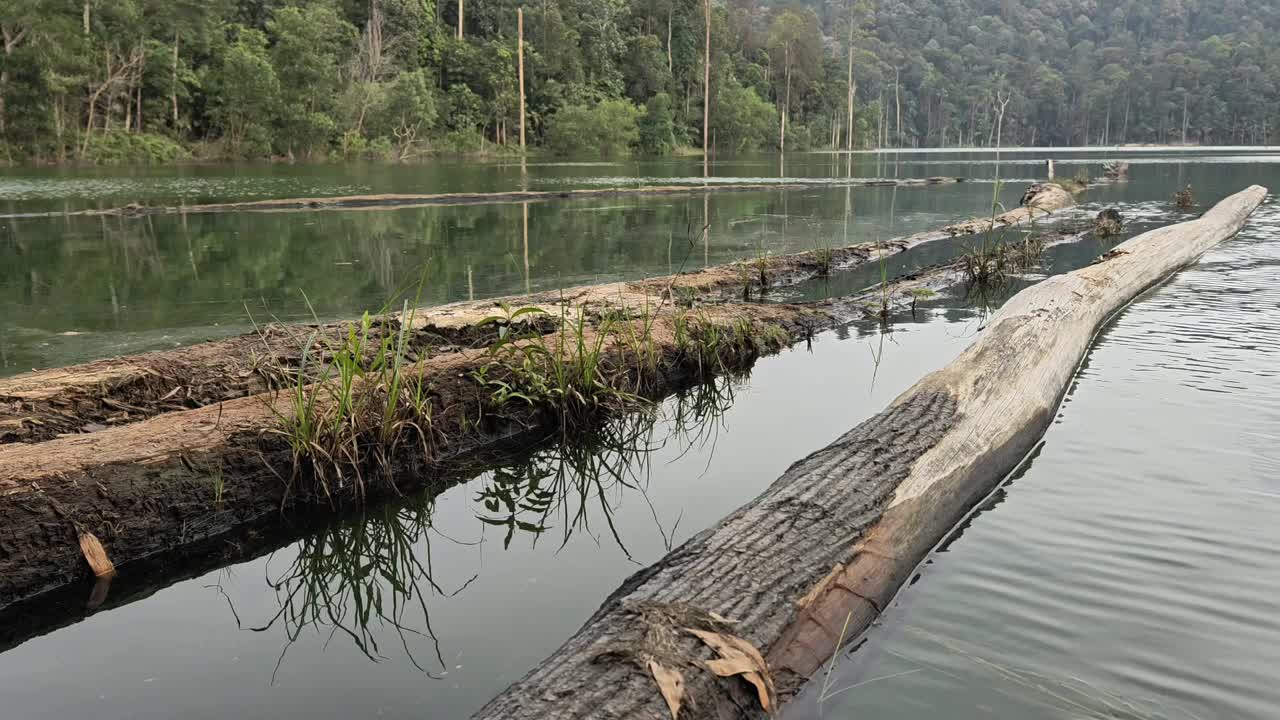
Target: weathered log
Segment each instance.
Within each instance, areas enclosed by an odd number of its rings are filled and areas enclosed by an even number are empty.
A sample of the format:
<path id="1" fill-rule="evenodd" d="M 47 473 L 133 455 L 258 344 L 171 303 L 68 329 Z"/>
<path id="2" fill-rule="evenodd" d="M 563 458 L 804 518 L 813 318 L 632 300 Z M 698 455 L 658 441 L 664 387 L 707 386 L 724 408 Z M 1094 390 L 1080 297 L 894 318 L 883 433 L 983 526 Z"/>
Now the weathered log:
<path id="1" fill-rule="evenodd" d="M 85 576 L 86 567 L 77 541 L 85 531 L 94 533 L 118 565 L 199 542 L 294 507 L 330 503 L 336 506 L 415 489 L 434 480 L 440 470 L 517 439 L 543 434 L 556 424 L 553 409 L 545 404 L 495 402 L 493 389 L 476 378 L 482 372 L 506 373 L 489 351 L 476 349 L 433 357 L 404 370 L 406 378 L 422 376 L 427 386 L 415 419 L 430 429 L 421 440 L 391 448 L 379 445 L 377 424 L 370 415 L 350 419 L 359 434 L 349 442 L 368 451 L 362 465 L 325 466 L 349 484 L 359 477 L 362 490 L 330 493 L 289 481 L 295 472 L 327 460 L 293 457 L 280 418 L 293 417 L 292 391 L 264 393 L 44 442 L 0 445 L 0 608 Z M 774 352 L 812 333 L 827 317 L 821 309 L 781 304 L 727 303 L 682 313 L 668 305 L 648 317 L 583 328 L 584 348 L 600 340 L 599 382 L 621 391 L 659 399 L 717 371 L 745 371 L 760 353 Z M 561 335 L 519 339 L 517 344 L 537 344 L 574 362 L 576 331 L 560 345 Z M 331 381 L 304 389 L 320 417 L 338 404 Z M 694 351 L 686 342 L 713 330 L 716 338 L 741 338 Z M 355 396 L 383 391 L 376 378 L 356 380 Z M 629 339 L 644 343 L 644 353 L 636 352 Z M 626 410 L 632 405 L 621 402 L 607 409 Z"/>
<path id="2" fill-rule="evenodd" d="M 268 326 L 259 332 L 189 346 L 38 371 L 0 379 L 0 443 L 38 442 L 96 427 L 143 420 L 165 412 L 211 405 L 266 391 L 266 378 L 259 371 L 277 357 L 296 358 L 313 334 L 338 341 L 346 336 L 350 323 L 335 323 L 323 326 Z M 537 306 L 556 313 L 563 301 L 595 312 L 675 300 L 669 296 L 677 292 L 683 302 L 715 296 L 743 296 L 810 279 L 820 274 L 841 271 L 930 242 L 991 228 L 992 219 L 987 217 L 887 241 L 763 258 L 749 263 L 735 262 L 670 276 L 571 288 L 560 291 L 456 303 L 415 311 L 415 349 L 436 355 L 468 348 L 483 347 L 493 340 L 493 328 L 477 327 L 502 302 L 512 306 Z M 996 227 L 1025 224 L 1075 204 L 1071 195 L 1051 185 L 1036 185 L 1026 192 L 1027 205 L 995 217 Z"/>
<path id="3" fill-rule="evenodd" d="M 248 386 L 231 385 L 238 397 L 218 397 L 219 384 L 196 395 L 215 399 L 194 409 L 169 412 L 175 390 L 221 374 L 239 380 L 255 375 L 246 356 L 250 347 L 270 345 L 255 337 L 235 358 L 227 355 L 232 341 L 165 353 L 164 364 L 142 362 L 137 358 L 86 366 L 90 389 L 136 391 L 125 403 L 108 394 L 87 395 L 70 404 L 81 420 L 96 400 L 127 416 L 114 425 L 34 443 L 0 445 L 0 607 L 83 576 L 83 565 L 73 543 L 77 529 L 96 533 L 117 564 L 180 547 L 259 520 L 293 499 L 282 477 L 290 474 L 290 459 L 278 418 L 292 413 L 288 393 L 245 395 Z M 505 441 L 522 428 L 535 428 L 540 420 L 532 410 L 490 412 L 491 392 L 473 377 L 493 359 L 481 348 L 461 348 L 449 353 L 435 352 L 413 370 L 428 377 L 431 426 L 436 444 L 431 466 Z M 677 286 L 708 292 L 741 281 L 745 265 L 635 283 L 585 287 L 562 295 L 524 298 L 558 315 L 567 303 L 570 315 L 636 317 L 641 312 L 652 319 L 649 339 L 655 352 L 666 358 L 648 390 L 660 396 L 688 381 L 688 354 L 681 349 L 676 330 L 684 313 L 671 296 Z M 800 339 L 831 318 L 831 308 L 731 302 L 697 308 L 691 321 L 759 332 L 762 347 Z M 53 424 L 39 404 L 64 401 L 79 381 L 75 368 L 0 381 L 0 397 L 6 385 L 24 393 L 6 406 L 24 419 L 39 416 L 39 429 Z M 424 320 L 434 333 L 450 327 L 459 339 L 472 330 L 495 331 L 479 321 L 495 311 L 491 303 L 470 303 L 432 309 Z M 643 358 L 628 350 L 616 327 L 609 342 L 619 378 L 637 377 Z M 911 246 L 904 241 L 898 246 L 849 249 L 849 264 Z M 805 273 L 810 261 L 793 256 L 769 267 Z M 141 387 L 111 380 L 113 374 L 141 377 Z M 414 472 L 412 482 L 425 482 L 425 473 Z M 285 331 L 279 339 L 287 344 L 295 336 Z M 478 428 L 476 418 L 483 416 L 492 421 Z M 318 401 L 323 408 L 329 399 L 321 392 Z M 271 356 L 279 347 L 264 347 Z M 589 337 L 600 329 L 587 327 Z"/>
<path id="4" fill-rule="evenodd" d="M 473 192 L 423 194 L 382 194 L 281 199 L 171 206 L 149 206 L 136 203 L 112 208 L 59 212 L 0 214 L 0 218 L 20 217 L 75 216 L 181 214 L 199 214 L 233 212 L 286 212 L 328 210 L 383 210 L 395 208 L 416 208 L 446 205 L 466 205 L 589 199 L 630 196 L 700 194 L 711 192 L 752 192 L 807 189 L 813 184 L 758 183 L 724 183 L 712 185 L 675 185 L 596 188 L 550 191 L 527 191 Z M 914 187 L 962 182 L 963 178 L 941 177 L 895 179 L 840 179 L 831 183 L 832 187 L 856 187 L 889 186 Z"/>
<path id="5" fill-rule="evenodd" d="M 1023 290 L 992 317 L 981 337 L 952 364 L 924 378 L 880 412 L 825 448 L 796 463 L 763 494 L 624 583 L 570 640 L 532 671 L 480 710 L 475 718 L 669 718 L 674 673 L 679 673 L 681 719 L 762 717 L 764 704 L 790 696 L 845 643 L 857 637 L 892 599 L 918 563 L 970 509 L 1021 461 L 1050 423 L 1065 391 L 1098 328 L 1135 296 L 1237 232 L 1267 193 L 1256 185 L 1226 199 L 1200 219 L 1152 231 L 1122 243 L 1095 264 Z M 750 658 L 727 662 L 726 642 L 707 642 L 708 631 L 765 651 L 769 668 L 757 667 Z M 662 691 L 654 677 L 666 679 Z"/>

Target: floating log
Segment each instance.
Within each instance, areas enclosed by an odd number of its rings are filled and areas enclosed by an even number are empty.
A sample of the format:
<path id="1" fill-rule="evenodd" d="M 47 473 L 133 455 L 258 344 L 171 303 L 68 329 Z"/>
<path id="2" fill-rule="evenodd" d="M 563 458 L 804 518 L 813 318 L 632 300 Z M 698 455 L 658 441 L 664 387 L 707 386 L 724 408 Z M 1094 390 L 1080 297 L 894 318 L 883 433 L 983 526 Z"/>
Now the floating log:
<path id="1" fill-rule="evenodd" d="M 268 357 L 283 352 L 277 367 L 296 374 L 299 348 L 313 329 L 345 336 L 345 326 L 283 329 L 273 344 L 256 335 L 237 346 L 231 340 L 146 356 L 0 380 L 0 396 L 18 397 L 0 405 L 42 429 L 68 416 L 81 422 L 101 404 L 113 415 L 92 432 L 68 433 L 38 442 L 0 444 L 0 607 L 84 576 L 80 555 L 69 551 L 80 525 L 98 535 L 118 564 L 198 542 L 274 514 L 295 501 L 283 479 L 293 468 L 286 439 L 278 432 L 281 416 L 292 416 L 290 395 L 238 383 L 261 382 L 250 356 L 260 347 Z M 496 311 L 492 301 L 432 308 L 414 329 L 437 334 L 448 328 L 451 340 L 473 345 L 433 352 L 412 370 L 430 379 L 429 415 L 436 445 L 433 456 L 417 462 L 431 466 L 506 442 L 515 434 L 535 431 L 546 419 L 533 408 L 492 410 L 490 389 L 477 382 L 474 375 L 493 360 L 486 350 L 496 329 L 482 320 Z M 675 328 L 686 312 L 675 292 L 678 287 L 711 293 L 752 279 L 757 267 L 741 265 L 655 280 L 599 286 L 522 298 L 517 303 L 544 307 L 552 315 L 630 317 L 633 328 L 640 313 L 651 313 L 652 351 L 662 360 L 648 390 L 658 397 L 690 381 L 689 360 Z M 723 337 L 746 329 L 755 348 L 742 355 L 728 342 L 722 350 L 735 355 L 715 364 L 728 370 L 754 361 L 754 354 L 805 338 L 833 317 L 832 307 L 749 303 L 733 300 L 694 307 L 693 322 L 718 327 Z M 627 351 L 614 332 L 608 360 L 618 379 L 637 378 L 645 359 Z M 895 244 L 848 249 L 847 262 L 853 264 L 950 234 L 923 234 Z M 792 256 L 768 267 L 802 273 L 817 262 Z M 1010 222 L 1043 215 L 1038 202 L 1032 210 L 1020 209 Z M 172 410 L 179 395 L 201 405 L 192 409 Z M 419 465 L 408 482 L 429 482 L 431 474 Z M 222 374 L 233 384 L 202 388 L 201 383 Z M 78 398 L 68 406 L 40 414 L 69 397 Z M 601 330 L 587 327 L 588 344 Z M 408 490 L 404 484 L 381 492 Z M 320 408 L 332 399 L 320 394 Z"/>
<path id="2" fill-rule="evenodd" d="M 379 210 L 454 205 L 494 204 L 656 195 L 702 194 L 712 192 L 754 192 L 807 189 L 815 187 L 816 183 L 719 183 L 577 189 L 557 191 L 511 191 L 480 193 L 380 194 L 301 198 L 288 198 L 238 202 L 169 206 L 149 206 L 136 203 L 112 208 L 59 212 L 0 214 L 0 218 L 122 215 L 191 214 L 261 212 L 286 212 L 328 210 Z M 840 179 L 823 185 L 830 187 L 873 187 L 890 186 L 913 187 L 963 182 L 963 178 L 943 177 L 931 177 L 919 179 Z"/>
<path id="3" fill-rule="evenodd" d="M 1052 420 L 1064 393 L 1098 328 L 1136 296 L 1239 230 L 1268 192 L 1255 185 L 1222 201 L 1200 219 L 1148 232 L 1117 246 L 1094 265 L 1046 280 L 1017 294 L 991 318 L 980 338 L 949 366 L 925 377 L 878 414 L 790 468 L 766 492 L 653 565 L 631 576 L 562 647 L 479 711 L 476 719 L 536 717 L 550 720 L 665 717 L 698 718 L 763 717 L 775 701 L 785 701 L 845 643 L 852 641 L 879 615 L 928 552 L 1027 455 Z"/>
<path id="4" fill-rule="evenodd" d="M 259 371 L 276 359 L 295 360 L 312 334 L 336 341 L 346 336 L 350 323 L 322 325 L 269 325 L 258 332 L 184 347 L 43 370 L 0 379 L 0 443 L 37 442 L 126 422 L 137 422 L 162 413 L 207 406 L 267 391 L 267 378 Z M 863 243 L 824 251 L 813 251 L 714 266 L 691 272 L 636 281 L 577 287 L 561 291 L 457 303 L 415 311 L 414 319 L 421 349 L 436 355 L 485 346 L 492 341 L 493 329 L 477 327 L 502 302 L 514 307 L 534 305 L 557 313 L 561 302 L 600 309 L 676 300 L 688 302 L 717 297 L 740 297 L 807 280 L 825 273 L 842 271 L 928 243 L 991 229 L 993 218 L 981 218 L 878 243 Z M 1034 185 L 1025 193 L 1026 205 L 994 217 L 994 228 L 1023 225 L 1074 205 L 1074 197 L 1053 185 Z"/>

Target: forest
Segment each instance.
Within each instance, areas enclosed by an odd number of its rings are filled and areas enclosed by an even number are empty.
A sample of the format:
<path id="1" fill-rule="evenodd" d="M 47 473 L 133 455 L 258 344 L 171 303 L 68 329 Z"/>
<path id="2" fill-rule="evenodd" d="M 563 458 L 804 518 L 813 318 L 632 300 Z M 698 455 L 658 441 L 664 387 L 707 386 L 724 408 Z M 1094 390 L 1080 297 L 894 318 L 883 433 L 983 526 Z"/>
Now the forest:
<path id="1" fill-rule="evenodd" d="M 1232 0 L 527 0 L 185 0 L 6 0 L 0 8 L 0 162 L 131 162 L 246 158 L 407 160 L 437 154 L 519 153 L 528 148 L 566 155 L 599 156 L 744 151 L 1015 145 L 1092 145 L 1128 143 L 1265 144 L 1274 141 L 1280 67 L 1280 5 Z"/>

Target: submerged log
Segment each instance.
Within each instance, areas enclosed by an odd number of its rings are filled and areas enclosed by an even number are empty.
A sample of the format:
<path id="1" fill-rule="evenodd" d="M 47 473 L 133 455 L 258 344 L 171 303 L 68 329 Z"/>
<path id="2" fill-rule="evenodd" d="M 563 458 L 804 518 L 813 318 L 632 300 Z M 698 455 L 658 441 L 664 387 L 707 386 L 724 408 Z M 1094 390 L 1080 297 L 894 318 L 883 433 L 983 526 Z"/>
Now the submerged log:
<path id="1" fill-rule="evenodd" d="M 17 217 L 76 216 L 182 214 L 313 211 L 318 210 L 379 210 L 454 205 L 496 204 L 566 199 L 571 200 L 634 196 L 790 190 L 813 188 L 813 184 L 782 183 L 723 183 L 712 185 L 699 184 L 595 188 L 553 191 L 517 191 L 420 194 L 381 194 L 281 199 L 171 206 L 150 206 L 134 203 L 119 207 L 62 212 L 0 214 L 0 218 Z M 841 179 L 830 183 L 831 187 L 869 187 L 889 186 L 912 187 L 963 182 L 963 178 L 943 177 L 931 177 L 919 179 Z"/>
<path id="2" fill-rule="evenodd" d="M 267 391 L 270 379 L 262 371 L 278 361 L 293 366 L 312 335 L 337 341 L 346 336 L 350 322 L 325 325 L 268 325 L 259 332 L 173 349 L 97 361 L 0 378 L 0 444 L 45 441 L 68 434 L 144 420 L 159 414 L 211 405 Z M 925 244 L 992 228 L 992 219 L 987 217 L 891 240 L 719 265 L 677 275 L 572 288 L 561 291 L 457 303 L 415 311 L 415 350 L 438 355 L 484 347 L 493 340 L 494 328 L 478 326 L 502 301 L 511 306 L 537 306 L 556 314 L 562 301 L 600 313 L 611 308 L 749 296 L 825 274 L 842 271 Z M 1050 185 L 1036 185 L 1026 193 L 1027 205 L 995 217 L 997 228 L 1025 224 L 1075 204 L 1071 195 Z"/>
<path id="3" fill-rule="evenodd" d="M 479 711 L 475 718 L 666 718 L 758 718 L 796 692 L 844 644 L 856 638 L 883 610 L 917 565 L 968 511 L 1022 461 L 1052 420 L 1067 387 L 1098 328 L 1138 294 L 1237 232 L 1267 193 L 1256 185 L 1222 201 L 1200 219 L 1152 231 L 1122 243 L 1093 265 L 1022 290 L 991 318 L 981 337 L 952 364 L 925 377 L 882 411 L 789 469 L 766 492 L 653 565 L 629 578 L 564 646 Z"/>
<path id="4" fill-rule="evenodd" d="M 92 431 L 41 436 L 41 442 L 0 444 L 0 607 L 84 576 L 84 565 L 76 544 L 77 531 L 94 532 L 117 565 L 207 539 L 301 503 L 292 491 L 291 473 L 298 469 L 282 429 L 282 418 L 293 417 L 292 392 L 267 392 L 261 365 L 286 388 L 293 385 L 301 367 L 315 368 L 326 347 L 306 339 L 313 331 L 344 338 L 345 324 L 324 328 L 285 328 L 270 339 L 257 336 L 0 380 L 0 422 L 9 411 L 21 431 L 45 433 L 52 427 Z M 720 338 L 739 337 L 752 347 L 738 349 L 736 341 L 721 341 L 711 352 L 728 354 L 711 364 L 723 370 L 745 369 L 756 355 L 802 339 L 833 318 L 832 307 L 718 301 L 686 309 L 676 290 L 689 288 L 696 296 L 738 286 L 759 269 L 741 264 L 655 280 L 599 286 L 521 298 L 517 304 L 545 307 L 550 316 L 582 317 L 587 345 L 596 337 L 605 338 L 611 381 L 628 390 L 644 376 L 645 392 L 660 397 L 707 369 L 687 348 L 689 329 L 716 327 Z M 476 379 L 495 359 L 486 350 L 499 326 L 483 321 L 497 310 L 491 300 L 436 308 L 414 317 L 412 350 L 430 349 L 429 357 L 413 363 L 412 377 L 424 377 L 429 388 L 422 416 L 429 420 L 431 452 L 412 459 L 411 483 L 430 482 L 429 470 L 548 424 L 544 412 L 516 403 L 494 408 L 492 388 Z M 854 264 L 946 235 L 942 233 L 900 241 L 897 245 L 858 246 L 834 255 L 840 263 Z M 799 275 L 816 272 L 813 254 L 779 259 L 767 267 Z M 417 346 L 419 332 L 462 344 L 447 352 L 435 345 Z M 310 387 L 303 394 L 316 397 L 319 409 L 333 406 L 329 388 Z M 381 482 L 370 493 L 403 491 L 412 486 Z M 95 412 L 111 413 L 96 427 L 79 426 Z M 551 328 L 530 330 L 554 345 L 558 334 Z M 647 351 L 629 350 L 627 327 Z M 378 332 L 397 332 L 399 317 Z M 299 359 L 303 345 L 310 349 L 310 362 Z M 611 332 L 600 325 L 603 317 L 613 318 Z M 199 407 L 175 410 L 188 401 Z"/>

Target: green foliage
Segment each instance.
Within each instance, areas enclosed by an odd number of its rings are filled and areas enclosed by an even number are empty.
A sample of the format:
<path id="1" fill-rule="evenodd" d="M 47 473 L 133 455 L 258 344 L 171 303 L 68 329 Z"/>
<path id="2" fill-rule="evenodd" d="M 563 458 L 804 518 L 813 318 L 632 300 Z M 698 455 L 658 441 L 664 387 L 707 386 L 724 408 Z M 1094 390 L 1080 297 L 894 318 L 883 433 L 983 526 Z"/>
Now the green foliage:
<path id="1" fill-rule="evenodd" d="M 655 35 L 642 35 L 629 39 L 625 70 L 626 93 L 628 97 L 638 103 L 643 102 L 666 90 L 671 80 L 671 74 L 667 67 L 666 57 L 661 41 Z"/>
<path id="2" fill-rule="evenodd" d="M 339 15 L 336 9 L 323 3 L 312 3 L 306 8 L 287 6 L 276 11 L 266 27 L 273 40 L 271 59 L 281 86 L 280 123 L 282 132 L 276 139 L 277 148 L 291 155 L 295 153 L 305 156 L 326 148 L 337 132 L 336 99 L 341 88 L 340 62 L 346 57 L 355 35 L 354 28 Z"/>
<path id="3" fill-rule="evenodd" d="M 425 358 L 413 360 L 417 350 L 412 343 L 413 314 L 406 300 L 401 323 L 375 319 L 367 312 L 334 347 L 325 347 L 323 339 L 315 335 L 308 339 L 288 390 L 287 407 L 281 411 L 272 405 L 277 422 L 274 432 L 286 441 L 292 452 L 292 470 L 288 491 L 331 502 L 352 497 L 363 499 L 369 488 L 369 470 L 377 470 L 379 481 L 391 482 L 390 460 L 403 448 L 419 452 L 422 459 L 429 460 L 434 456 L 433 408 L 429 399 L 430 388 L 421 367 Z M 284 368 L 274 368 L 276 374 L 288 375 Z"/>
<path id="4" fill-rule="evenodd" d="M 594 106 L 577 105 L 564 108 L 548 121 L 547 144 L 554 152 L 563 155 L 581 154 L 586 155 L 613 156 L 626 154 L 631 146 L 639 140 L 640 136 L 637 123 L 640 112 L 635 106 L 624 100 L 606 100 Z"/>
<path id="5" fill-rule="evenodd" d="M 128 133 L 119 131 L 93 135 L 85 150 L 84 159 L 102 164 L 149 164 L 166 163 L 188 158 L 190 155 L 188 151 L 168 137 L 146 133 Z"/>
<path id="6" fill-rule="evenodd" d="M 222 62 L 209 70 L 204 82 L 215 99 L 212 116 L 233 154 L 252 156 L 264 155 L 270 151 L 271 125 L 280 102 L 280 82 L 268 56 L 266 36 L 260 31 L 239 27 L 235 40 L 222 55 Z"/>
<path id="7" fill-rule="evenodd" d="M 435 95 L 425 71 L 417 70 L 401 74 L 389 83 L 374 105 L 374 110 L 369 122 L 369 132 L 395 147 L 396 158 L 402 160 L 408 158 L 427 130 L 434 122 L 437 112 Z"/>
<path id="8" fill-rule="evenodd" d="M 670 97 L 665 93 L 658 93 L 649 99 L 638 122 L 638 139 L 637 148 L 642 154 L 658 156 L 670 155 L 675 148 L 674 121 Z"/>
<path id="9" fill-rule="evenodd" d="M 712 3 L 710 113 L 717 151 L 732 152 L 776 148 L 782 112 L 787 117 L 787 149 L 845 146 L 849 122 L 858 146 L 979 146 L 1006 145 L 1151 143 L 1266 144 L 1280 136 L 1274 117 L 1280 90 L 1280 4 L 1190 0 L 1154 7 L 1132 0 L 1006 0 L 895 0 L 888 2 L 809 0 Z M 252 0 L 122 0 L 95 3 L 7 0 L 0 10 L 0 144 L 13 159 L 72 160 L 105 132 L 152 133 L 233 157 L 371 155 L 405 159 L 430 151 L 469 148 L 486 153 L 516 147 L 520 125 L 514 2 L 469 3 L 463 39 L 455 36 L 456 3 L 435 0 Z M 703 134 L 703 4 L 682 0 L 561 0 L 525 6 L 526 122 L 529 142 L 565 152 L 565 126 L 581 120 L 583 108 L 644 107 L 665 93 L 676 146 L 699 145 Z M 660 152 L 667 145 L 664 114 L 636 142 L 644 152 Z M 852 119 L 848 107 L 849 57 L 856 86 Z M 615 155 L 633 140 L 607 146 Z M 572 150 L 593 153 L 594 140 Z"/>
<path id="10" fill-rule="evenodd" d="M 754 89 L 744 87 L 733 78 L 721 86 L 714 100 L 711 126 L 716 138 L 717 147 L 722 150 L 733 151 L 756 150 L 767 146 L 775 140 L 777 134 L 778 116 L 773 106 L 758 95 Z"/>

